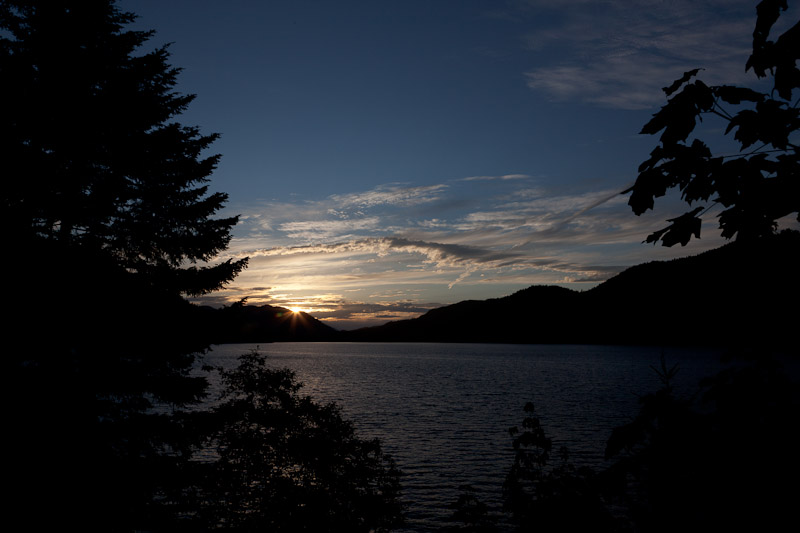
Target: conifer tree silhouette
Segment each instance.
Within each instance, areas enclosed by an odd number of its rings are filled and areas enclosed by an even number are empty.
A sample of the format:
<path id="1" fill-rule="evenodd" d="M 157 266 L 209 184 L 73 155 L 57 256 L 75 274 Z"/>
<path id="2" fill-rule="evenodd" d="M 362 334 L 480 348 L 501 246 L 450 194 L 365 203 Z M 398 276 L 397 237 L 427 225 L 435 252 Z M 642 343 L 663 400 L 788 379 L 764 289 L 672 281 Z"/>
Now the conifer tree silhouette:
<path id="1" fill-rule="evenodd" d="M 2 272 L 7 300 L 14 311 L 7 322 L 11 450 L 16 472 L 7 479 L 15 488 L 9 507 L 22 519 L 22 530 L 46 530 L 56 524 L 73 524 L 82 530 L 127 531 L 156 522 L 158 496 L 179 480 L 179 469 L 190 457 L 192 432 L 186 431 L 185 420 L 168 412 L 197 402 L 206 392 L 205 378 L 189 376 L 196 355 L 209 345 L 185 296 L 202 294 L 220 288 L 246 266 L 246 259 L 209 263 L 228 243 L 236 217 L 215 218 L 227 195 L 209 192 L 207 183 L 219 157 L 203 155 L 217 137 L 176 122 L 194 97 L 176 92 L 178 69 L 170 66 L 167 48 L 144 49 L 153 32 L 127 30 L 135 15 L 121 11 L 112 0 L 4 0 L 0 5 L 0 158 L 4 183 L 0 195 L 0 232 L 10 261 L 4 261 Z"/>

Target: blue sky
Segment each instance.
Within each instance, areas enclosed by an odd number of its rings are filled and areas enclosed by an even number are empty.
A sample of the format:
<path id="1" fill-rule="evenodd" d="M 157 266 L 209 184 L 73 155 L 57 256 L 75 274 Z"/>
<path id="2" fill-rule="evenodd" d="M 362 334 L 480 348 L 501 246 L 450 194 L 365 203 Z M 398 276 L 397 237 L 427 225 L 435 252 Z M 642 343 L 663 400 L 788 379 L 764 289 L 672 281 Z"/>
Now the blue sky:
<path id="1" fill-rule="evenodd" d="M 241 214 L 227 256 L 250 256 L 250 266 L 229 288 L 204 300 L 217 306 L 247 297 L 249 303 L 279 305 L 305 310 L 339 329 L 416 316 L 428 309 L 461 300 L 500 297 L 534 284 L 558 284 L 582 291 L 636 263 L 698 253 L 721 244 L 712 210 L 700 240 L 674 250 L 642 244 L 643 238 L 685 207 L 671 197 L 656 203 L 656 211 L 636 218 L 618 193 L 631 184 L 657 139 L 637 132 L 665 100 L 661 88 L 690 68 L 705 67 L 701 77 L 708 83 L 753 83 L 754 75 L 743 72 L 751 43 L 756 1 L 619 0 L 497 1 L 250 1 L 126 0 L 119 5 L 140 15 L 136 27 L 156 30 L 152 45 L 171 42 L 172 64 L 183 69 L 178 90 L 198 97 L 179 121 L 223 136 L 212 148 L 223 156 L 211 186 L 230 195 L 224 215 Z M 709 122 L 702 127 L 707 134 L 721 136 L 725 124 Z M 784 25 L 798 17 L 796 6 L 781 17 Z"/>

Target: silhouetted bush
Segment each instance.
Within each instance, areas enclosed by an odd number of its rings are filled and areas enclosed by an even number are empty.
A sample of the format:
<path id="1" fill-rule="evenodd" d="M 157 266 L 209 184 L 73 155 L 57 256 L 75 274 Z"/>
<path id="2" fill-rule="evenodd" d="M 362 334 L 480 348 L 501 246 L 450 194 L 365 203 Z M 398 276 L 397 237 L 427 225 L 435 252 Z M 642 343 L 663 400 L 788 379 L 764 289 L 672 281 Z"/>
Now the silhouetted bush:
<path id="1" fill-rule="evenodd" d="M 777 531 L 792 522 L 800 494 L 800 436 L 795 428 L 800 407 L 799 362 L 796 357 L 763 355 L 735 357 L 729 366 L 715 375 L 701 380 L 694 394 L 678 398 L 672 389 L 678 366 L 668 367 L 662 358 L 662 367 L 657 369 L 663 387 L 640 398 L 640 410 L 631 422 L 615 428 L 607 441 L 605 465 L 577 466 L 570 461 L 568 450 L 562 446 L 554 459 L 552 441 L 546 434 L 531 403 L 526 404 L 522 430 L 510 428 L 514 457 L 505 479 L 503 515 L 495 515 L 467 489 L 453 505 L 452 524 L 441 531 L 492 531 L 500 524 L 511 523 L 516 530 L 544 532 L 577 531 L 664 533 L 684 530 L 744 532 Z"/>
<path id="2" fill-rule="evenodd" d="M 526 415 L 522 423 L 522 432 L 516 426 L 508 430 L 513 439 L 514 461 L 507 474 L 504 486 L 504 509 L 509 512 L 513 521 L 521 531 L 596 531 L 601 532 L 618 530 L 616 521 L 607 508 L 597 474 L 589 467 L 577 467 L 570 461 L 568 450 L 564 447 L 559 448 L 557 461 L 552 462 L 552 440 L 547 437 L 538 417 L 536 417 L 533 403 L 528 403 L 524 408 Z"/>
<path id="3" fill-rule="evenodd" d="M 320 404 L 299 393 L 301 385 L 290 370 L 268 369 L 265 357 L 256 351 L 240 356 L 238 367 L 232 370 L 217 369 L 224 385 L 221 402 L 209 412 L 199 414 L 199 424 L 207 435 L 206 447 L 214 454 L 205 462 L 195 464 L 195 484 L 185 489 L 174 502 L 191 501 L 184 519 L 175 523 L 182 528 L 200 531 L 219 530 L 235 532 L 268 531 L 356 532 L 385 531 L 402 522 L 402 509 L 399 499 L 399 473 L 390 457 L 384 454 L 378 441 L 358 438 L 352 424 L 344 419 L 335 404 Z"/>
<path id="4" fill-rule="evenodd" d="M 440 528 L 440 533 L 494 533 L 499 531 L 497 516 L 493 515 L 487 505 L 476 497 L 472 486 L 466 485 L 460 487 L 461 493 L 456 501 L 448 507 L 454 511 L 446 520 L 451 523 Z"/>
<path id="5" fill-rule="evenodd" d="M 777 531 L 783 523 L 793 519 L 794 507 L 800 496 L 798 485 L 800 478 L 800 441 L 795 426 L 800 406 L 800 390 L 788 371 L 772 357 L 762 356 L 733 365 L 715 376 L 704 379 L 696 395 L 690 398 L 675 398 L 667 373 L 661 390 L 643 397 L 639 414 L 631 423 L 615 429 L 608 443 L 606 456 L 615 460 L 605 473 L 609 486 L 638 531 L 668 532 L 688 527 L 700 531 Z"/>

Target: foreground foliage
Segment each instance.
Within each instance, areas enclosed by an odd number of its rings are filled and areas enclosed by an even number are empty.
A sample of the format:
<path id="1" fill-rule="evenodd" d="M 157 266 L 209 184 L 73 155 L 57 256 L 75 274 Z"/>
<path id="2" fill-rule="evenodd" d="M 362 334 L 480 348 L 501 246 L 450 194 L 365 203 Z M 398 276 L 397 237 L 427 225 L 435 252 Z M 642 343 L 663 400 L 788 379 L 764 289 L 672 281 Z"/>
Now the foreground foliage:
<path id="1" fill-rule="evenodd" d="M 665 246 L 686 245 L 692 237 L 699 238 L 703 215 L 717 204 L 724 208 L 718 216 L 722 237 L 747 240 L 768 235 L 775 231 L 778 219 L 800 212 L 800 151 L 796 139 L 800 123 L 800 111 L 796 92 L 800 85 L 800 72 L 796 63 L 800 55 L 800 21 L 774 40 L 770 40 L 770 33 L 782 10 L 787 10 L 787 0 L 763 0 L 757 6 L 757 20 L 753 36 L 753 51 L 745 66 L 760 78 L 772 76 L 772 90 L 766 91 L 727 85 L 709 86 L 695 78 L 702 69 L 690 70 L 664 90 L 668 101 L 641 130 L 643 134 L 660 134 L 660 143 L 639 167 L 639 175 L 634 185 L 622 194 L 631 192 L 629 204 L 637 216 L 654 207 L 654 200 L 674 188 L 681 190 L 681 198 L 693 208 L 681 216 L 668 220 L 671 224 L 647 237 L 646 242 L 661 243 Z M 694 134 L 697 123 L 710 116 L 725 121 L 725 135 L 733 133 L 733 140 L 741 147 L 738 154 L 715 155 L 707 143 Z"/>
<path id="2" fill-rule="evenodd" d="M 221 156 L 203 156 L 218 136 L 201 134 L 199 128 L 179 124 L 176 120 L 195 97 L 175 92 L 179 70 L 168 64 L 168 48 L 144 49 L 153 33 L 125 29 L 136 17 L 117 8 L 111 0 L 70 1 L 4 0 L 0 5 L 0 97 L 0 150 L 4 179 L 0 204 L 0 229 L 13 245 L 29 248 L 32 240 L 44 240 L 101 252 L 130 273 L 165 290 L 194 295 L 218 289 L 244 268 L 246 260 L 199 266 L 198 262 L 208 261 L 226 248 L 237 217 L 213 218 L 228 198 L 224 193 L 209 193 L 207 182 Z"/>
<path id="3" fill-rule="evenodd" d="M 178 69 L 169 65 L 167 48 L 144 49 L 152 33 L 125 29 L 136 17 L 119 9 L 113 0 L 3 0 L 0 4 L 0 152 L 4 180 L 0 195 L 0 230 L 8 255 L 0 266 L 9 313 L 4 320 L 8 343 L 5 359 L 6 445 L 9 522 L 22 531 L 80 530 L 108 532 L 302 530 L 378 530 L 398 521 L 397 473 L 376 442 L 360 440 L 334 406 L 320 406 L 297 394 L 299 386 L 290 373 L 271 373 L 255 355 L 244 360 L 239 370 L 223 373 L 229 395 L 215 412 L 196 411 L 209 390 L 206 378 L 192 374 L 197 359 L 212 343 L 202 314 L 184 298 L 220 289 L 245 267 L 246 259 L 211 263 L 228 245 L 236 217 L 216 218 L 227 195 L 209 192 L 208 181 L 220 156 L 203 156 L 217 136 L 176 122 L 194 97 L 176 92 Z M 212 445 L 218 459 L 204 462 L 198 454 Z"/>
<path id="4" fill-rule="evenodd" d="M 763 351 L 737 355 L 729 369 L 703 380 L 694 397 L 676 397 L 672 386 L 678 369 L 664 364 L 658 370 L 663 387 L 641 398 L 641 408 L 634 420 L 612 431 L 605 452 L 607 463 L 601 468 L 575 467 L 564 448 L 554 462 L 552 441 L 547 437 L 531 403 L 527 405 L 521 431 L 511 428 L 514 457 L 504 485 L 505 512 L 518 531 L 672 532 L 677 531 L 779 531 L 796 522 L 795 507 L 800 498 L 800 437 L 795 428 L 800 405 L 800 379 L 796 355 L 780 360 L 767 350 L 773 334 L 790 337 L 797 313 L 777 299 L 760 307 L 761 318 L 743 311 L 755 300 L 736 293 L 742 280 L 722 273 L 715 280 L 734 298 L 710 311 L 720 317 L 719 328 L 703 328 L 702 313 L 691 313 L 691 303 L 684 302 L 667 321 L 652 320 L 652 312 L 644 313 L 641 327 L 624 322 L 627 331 L 647 331 L 650 342 L 676 336 L 676 328 L 694 328 L 718 345 L 737 340 L 747 330 Z M 773 41 L 768 38 L 782 10 L 788 9 L 786 0 L 764 0 L 758 4 L 752 54 L 745 66 L 759 77 L 773 76 L 772 90 L 766 92 L 724 85 L 710 87 L 695 78 L 701 69 L 690 70 L 664 90 L 669 102 L 643 127 L 642 134 L 660 134 L 660 143 L 641 167 L 628 204 L 637 215 L 654 207 L 654 200 L 675 187 L 692 209 L 645 240 L 670 246 L 700 237 L 701 218 L 714 204 L 723 206 L 719 219 L 722 237 L 740 240 L 738 250 L 749 252 L 726 271 L 765 260 L 771 268 L 781 265 L 759 253 L 766 243 L 782 241 L 787 265 L 796 263 L 797 233 L 784 232 L 775 236 L 778 220 L 800 212 L 800 154 L 795 138 L 800 127 L 800 100 L 793 100 L 800 85 L 800 21 Z M 707 144 L 693 135 L 698 122 L 710 115 L 723 119 L 741 149 L 737 155 L 714 155 Z M 493 516 L 468 491 L 457 503 L 453 519 L 464 524 L 447 530 L 489 531 L 505 517 Z M 689 285 L 684 278 L 681 285 L 709 297 L 709 287 Z M 795 338 L 781 348 L 797 352 Z M 639 292 L 632 301 L 640 310 L 643 298 Z M 653 302 L 660 306 L 669 300 L 661 295 Z"/>
<path id="5" fill-rule="evenodd" d="M 207 445 L 216 453 L 213 461 L 196 466 L 204 481 L 193 487 L 192 499 L 195 503 L 195 524 L 200 530 L 249 531 L 344 531 L 363 532 L 388 530 L 402 521 L 402 508 L 399 502 L 399 473 L 390 457 L 383 454 L 379 441 L 359 439 L 351 422 L 344 420 L 335 404 L 320 404 L 299 393 L 301 386 L 291 371 L 270 369 L 264 356 L 254 351 L 240 357 L 238 366 L 232 370 L 218 369 L 224 386 L 221 401 L 210 413 L 203 415 Z"/>
<path id="6" fill-rule="evenodd" d="M 677 397 L 672 389 L 678 367 L 656 369 L 662 380 L 662 388 L 640 398 L 640 411 L 631 422 L 614 429 L 607 443 L 605 466 L 577 466 L 570 461 L 568 451 L 562 447 L 554 459 L 552 440 L 547 437 L 531 402 L 526 405 L 522 429 L 510 428 L 514 454 L 504 485 L 504 512 L 494 514 L 468 490 L 454 505 L 453 524 L 441 531 L 484 532 L 507 530 L 506 523 L 515 531 L 559 532 L 574 531 L 665 533 L 683 530 L 744 532 L 779 531 L 794 520 L 800 474 L 800 438 L 794 425 L 800 408 L 800 387 L 797 360 L 760 355 L 736 360 L 722 372 L 701 381 L 694 396 Z"/>
<path id="7" fill-rule="evenodd" d="M 631 423 L 616 429 L 607 443 L 606 456 L 614 461 L 606 473 L 614 494 L 638 530 L 664 532 L 684 528 L 688 525 L 697 530 L 754 531 L 778 531 L 792 518 L 794 503 L 800 495 L 797 485 L 800 474 L 800 458 L 797 454 L 800 439 L 794 426 L 800 403 L 800 392 L 795 359 L 789 359 L 786 366 L 765 353 L 739 360 L 719 374 L 703 379 L 695 398 L 675 397 L 670 383 L 676 370 L 662 367 L 663 388 L 642 398 L 640 413 Z"/>
<path id="8" fill-rule="evenodd" d="M 569 451 L 564 447 L 560 447 L 556 463 L 552 464 L 552 440 L 547 437 L 538 417 L 536 417 L 533 403 L 527 403 L 524 408 L 526 415 L 522 423 L 522 432 L 515 427 L 508 430 L 513 439 L 514 461 L 507 474 L 504 486 L 505 509 L 510 513 L 513 521 L 523 531 L 535 530 L 540 531 L 612 531 L 613 519 L 600 498 L 598 481 L 594 472 L 588 467 L 577 467 L 569 460 Z"/>
<path id="9" fill-rule="evenodd" d="M 10 260 L 3 262 L 1 273 L 12 315 L 6 322 L 9 340 L 6 394 L 11 407 L 9 452 L 16 466 L 6 480 L 15 489 L 9 505 L 25 530 L 37 531 L 72 525 L 82 530 L 128 531 L 150 520 L 155 496 L 189 456 L 193 439 L 167 410 L 153 411 L 158 404 L 178 409 L 198 403 L 206 392 L 206 380 L 189 375 L 196 355 L 208 347 L 208 338 L 196 326 L 196 312 L 183 296 L 211 292 L 228 282 L 246 265 L 246 260 L 200 266 L 226 248 L 235 218 L 214 218 L 227 197 L 221 193 L 209 194 L 207 183 L 219 156 L 201 156 L 216 138 L 175 122 L 194 97 L 175 92 L 178 70 L 169 65 L 167 49 L 144 50 L 151 33 L 125 29 L 135 16 L 119 10 L 111 0 L 72 1 L 4 0 L 0 5 L 0 151 L 4 177 L 0 198 L 0 229 Z"/>

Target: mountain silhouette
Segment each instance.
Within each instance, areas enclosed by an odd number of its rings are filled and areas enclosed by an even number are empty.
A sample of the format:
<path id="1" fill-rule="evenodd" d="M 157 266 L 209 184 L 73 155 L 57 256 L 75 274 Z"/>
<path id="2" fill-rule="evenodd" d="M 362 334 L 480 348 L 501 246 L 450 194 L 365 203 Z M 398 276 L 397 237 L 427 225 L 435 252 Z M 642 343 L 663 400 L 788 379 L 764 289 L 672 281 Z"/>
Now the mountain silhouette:
<path id="1" fill-rule="evenodd" d="M 285 308 L 270 305 L 256 306 L 238 303 L 231 306 L 218 309 L 207 307 L 201 308 L 203 315 L 203 323 L 213 334 L 214 344 L 307 341 L 326 341 L 335 340 L 340 332 L 304 312 L 295 312 Z"/>
<path id="2" fill-rule="evenodd" d="M 797 306 L 800 285 L 794 280 L 800 248 L 800 232 L 783 232 L 775 237 L 745 244 L 737 242 L 694 256 L 667 261 L 657 261 L 634 266 L 590 290 L 580 292 L 555 286 L 533 286 L 506 297 L 481 301 L 465 301 L 432 310 L 420 317 L 341 333 L 339 340 L 385 342 L 441 342 L 701 345 L 749 347 L 787 346 L 798 317 Z"/>

